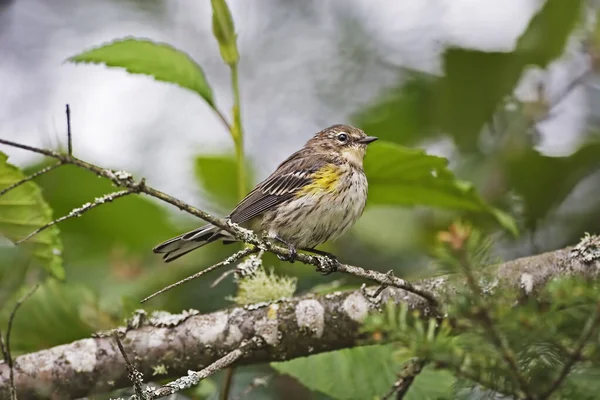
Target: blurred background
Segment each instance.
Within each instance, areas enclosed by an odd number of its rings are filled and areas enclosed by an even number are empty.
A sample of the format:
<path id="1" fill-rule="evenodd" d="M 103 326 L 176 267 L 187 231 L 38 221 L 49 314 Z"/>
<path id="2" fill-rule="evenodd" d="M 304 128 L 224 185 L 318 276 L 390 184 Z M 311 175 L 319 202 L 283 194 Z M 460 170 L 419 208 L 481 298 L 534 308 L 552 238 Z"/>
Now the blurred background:
<path id="1" fill-rule="evenodd" d="M 544 0 L 505 0 L 499 3 L 470 0 L 254 0 L 230 0 L 240 51 L 240 84 L 246 151 L 254 185 L 316 132 L 335 123 L 351 123 L 380 138 L 448 158 L 453 172 L 460 178 L 474 183 L 484 200 L 514 217 L 520 233 L 517 238 L 498 227 L 485 227 L 495 239 L 495 255 L 506 260 L 559 248 L 576 242 L 586 231 L 600 232 L 600 81 L 597 74 L 600 40 L 595 1 L 562 2 L 532 25 L 532 20 L 545 4 Z M 235 171 L 206 159 L 225 159 L 233 154 L 233 143 L 222 123 L 199 97 L 178 87 L 106 67 L 66 64 L 66 58 L 119 37 L 136 36 L 167 43 L 190 54 L 203 68 L 221 109 L 230 110 L 232 103 L 230 77 L 212 33 L 210 2 L 193 0 L 98 0 L 91 3 L 73 0 L 0 0 L 0 138 L 57 150 L 66 146 L 65 103 L 71 105 L 74 155 L 104 167 L 129 171 L 154 187 L 222 217 L 235 203 Z M 15 323 L 12 346 L 15 353 L 32 351 L 82 338 L 97 330 L 114 327 L 140 305 L 139 300 L 166 285 L 214 263 L 233 252 L 233 248 L 214 244 L 166 266 L 150 250 L 159 242 L 201 223 L 171 207 L 141 196 L 125 198 L 60 225 L 66 284 L 47 283 L 24 305 Z M 343 261 L 414 279 L 428 276 L 428 250 L 436 233 L 463 213 L 432 208 L 371 205 L 350 233 L 327 248 Z M 66 166 L 37 180 L 56 218 L 115 188 L 85 171 Z M 142 308 L 177 312 L 191 307 L 206 312 L 233 305 L 226 297 L 236 293 L 231 278 L 210 288 L 219 271 L 157 297 Z M 19 250 L 8 244 L 0 248 L 0 304 L 12 304 L 20 290 L 40 278 Z M 335 274 L 325 278 L 304 265 L 281 263 L 268 255 L 265 262 L 279 274 L 299 277 L 297 294 L 324 284 L 337 288 L 358 287 L 359 281 Z M 293 388 L 300 398 L 328 398 L 308 391 L 289 378 L 279 377 L 243 398 L 271 399 Z M 11 163 L 33 173 L 48 162 L 28 152 L 3 147 Z M 239 368 L 232 393 L 240 395 L 255 377 L 271 373 L 268 366 Z M 188 397 L 209 399 L 222 377 L 218 375 Z M 2 326 L 11 307 L 2 307 Z"/>

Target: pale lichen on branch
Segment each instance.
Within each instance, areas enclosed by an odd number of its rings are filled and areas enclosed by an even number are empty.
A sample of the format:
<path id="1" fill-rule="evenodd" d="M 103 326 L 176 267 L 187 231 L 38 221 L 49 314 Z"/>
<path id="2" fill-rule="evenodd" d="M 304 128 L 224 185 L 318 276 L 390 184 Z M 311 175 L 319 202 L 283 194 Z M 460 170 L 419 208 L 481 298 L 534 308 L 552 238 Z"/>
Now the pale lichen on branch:
<path id="1" fill-rule="evenodd" d="M 230 366 L 241 358 L 250 354 L 255 350 L 265 346 L 264 342 L 260 337 L 256 336 L 248 340 L 243 341 L 238 348 L 235 349 L 200 371 L 188 371 L 187 375 L 179 378 L 158 388 L 147 388 L 142 395 L 142 399 L 155 399 L 165 397 L 173 394 L 181 390 L 187 389 L 196 385 L 202 380 L 207 378 L 217 372 Z M 131 396 L 130 400 L 140 400 L 140 395 Z"/>
<path id="2" fill-rule="evenodd" d="M 86 203 L 79 207 L 74 209 L 66 215 L 50 222 L 38 228 L 15 243 L 18 245 L 26 241 L 44 230 L 65 220 L 76 217 L 81 217 L 83 214 L 92 209 L 106 203 L 111 202 L 119 198 L 136 192 L 135 188 L 111 193 L 97 198 L 92 202 Z"/>
<path id="3" fill-rule="evenodd" d="M 208 366 L 239 347 L 242 342 L 257 336 L 264 340 L 266 347 L 258 349 L 239 359 L 236 364 L 259 363 L 291 359 L 297 357 L 356 346 L 361 336 L 361 324 L 366 316 L 379 310 L 360 290 L 346 292 L 337 292 L 319 296 L 311 295 L 264 304 L 232 308 L 202 315 L 193 309 L 182 314 L 154 313 L 149 316 L 139 311 L 126 326 L 118 330 L 127 354 L 136 354 L 136 363 L 144 376 L 151 376 L 156 366 L 160 366 L 164 378 L 183 376 L 189 369 L 196 370 L 199 365 Z M 15 384 L 23 398 L 41 398 L 37 391 L 40 387 L 59 398 L 85 397 L 92 393 L 105 392 L 129 386 L 128 371 L 111 335 L 100 335 L 93 339 L 84 339 L 65 345 L 18 357 L 15 361 Z M 600 278 L 600 258 L 589 262 L 588 258 L 568 248 L 490 266 L 488 271 L 498 278 L 498 283 L 489 288 L 490 293 L 519 289 L 522 274 L 531 274 L 531 296 L 536 296 L 551 280 L 567 277 L 577 277 L 592 280 Z M 417 311 L 425 318 L 435 316 L 429 303 L 420 297 L 400 289 L 389 287 L 380 294 L 383 302 L 391 301 Z M 420 285 L 443 299 L 465 288 L 464 278 L 445 276 L 419 281 Z M 0 363 L 0 400 L 10 399 L 8 367 Z M 465 376 L 465 371 L 452 371 Z"/>

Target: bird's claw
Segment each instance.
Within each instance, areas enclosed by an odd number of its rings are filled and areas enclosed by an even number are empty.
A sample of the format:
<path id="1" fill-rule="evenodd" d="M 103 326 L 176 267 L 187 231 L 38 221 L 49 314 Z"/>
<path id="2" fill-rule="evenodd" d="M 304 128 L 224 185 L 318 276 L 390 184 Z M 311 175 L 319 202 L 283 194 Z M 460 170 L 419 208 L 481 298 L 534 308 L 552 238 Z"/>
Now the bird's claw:
<path id="1" fill-rule="evenodd" d="M 319 265 L 316 267 L 316 271 L 321 273 L 324 277 L 325 276 L 329 275 L 337 271 L 337 268 L 340 263 L 338 259 L 332 254 L 329 254 L 318 257 L 320 261 Z"/>
<path id="2" fill-rule="evenodd" d="M 292 245 L 288 245 L 288 249 L 290 253 L 289 255 L 280 255 L 276 256 L 281 260 L 283 261 L 287 261 L 293 264 L 296 260 L 297 256 L 297 252 L 296 248 Z"/>

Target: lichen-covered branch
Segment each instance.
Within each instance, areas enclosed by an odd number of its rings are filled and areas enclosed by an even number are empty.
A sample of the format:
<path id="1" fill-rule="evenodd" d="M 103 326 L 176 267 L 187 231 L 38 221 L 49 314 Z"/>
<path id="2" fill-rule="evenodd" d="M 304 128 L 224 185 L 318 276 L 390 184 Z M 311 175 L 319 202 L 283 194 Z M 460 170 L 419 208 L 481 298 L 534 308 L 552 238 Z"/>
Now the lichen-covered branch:
<path id="1" fill-rule="evenodd" d="M 137 395 L 137 400 L 148 399 L 156 399 L 169 396 L 181 390 L 190 388 L 196 385 L 202 380 L 229 366 L 245 356 L 251 355 L 254 350 L 264 346 L 264 342 L 260 337 L 256 336 L 251 339 L 241 343 L 240 347 L 228 353 L 200 371 L 188 371 L 187 375 L 158 388 L 147 388 L 143 396 Z"/>
<path id="2" fill-rule="evenodd" d="M 257 337 L 264 341 L 264 346 L 240 356 L 236 364 L 245 364 L 284 360 L 317 353 L 355 346 L 360 339 L 359 328 L 361 322 L 370 312 L 376 312 L 377 305 L 360 290 L 316 296 L 312 295 L 265 304 L 231 308 L 204 315 L 192 310 L 180 314 L 156 313 L 149 317 L 142 313 L 136 315 L 126 327 L 120 328 L 121 338 L 125 351 L 146 377 L 161 372 L 159 378 L 187 376 L 188 370 L 199 371 L 237 349 L 245 342 Z M 15 382 L 20 399 L 83 397 L 96 392 L 105 392 L 131 385 L 126 365 L 111 335 L 100 336 L 17 357 L 14 364 Z M 600 238 L 590 235 L 575 247 L 520 259 L 489 267 L 497 278 L 486 291 L 502 290 L 508 287 L 518 288 L 523 296 L 535 296 L 539 289 L 555 277 L 575 276 L 596 279 L 600 276 Z M 412 293 L 391 286 L 380 292 L 381 299 L 405 304 L 427 316 L 436 312 L 426 300 Z M 419 285 L 441 299 L 452 294 L 465 285 L 458 276 L 424 279 Z M 4 362 L 0 367 L 0 400 L 9 399 L 9 368 Z"/>
<path id="3" fill-rule="evenodd" d="M 390 390 L 381 400 L 389 400 L 395 395 L 396 399 L 400 400 L 404 398 L 418 374 L 420 374 L 426 363 L 425 361 L 418 359 L 411 359 L 405 365 L 400 373 L 398 378 Z"/>

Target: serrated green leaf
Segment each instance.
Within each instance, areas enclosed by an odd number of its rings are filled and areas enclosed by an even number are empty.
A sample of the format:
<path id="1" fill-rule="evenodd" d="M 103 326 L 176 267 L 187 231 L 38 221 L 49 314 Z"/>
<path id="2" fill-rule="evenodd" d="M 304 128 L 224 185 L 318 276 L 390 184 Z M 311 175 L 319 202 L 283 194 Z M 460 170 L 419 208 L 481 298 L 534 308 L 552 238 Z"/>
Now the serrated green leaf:
<path id="1" fill-rule="evenodd" d="M 202 186 L 207 192 L 211 201 L 218 204 L 220 211 L 227 213 L 233 209 L 239 200 L 237 189 L 237 167 L 235 157 L 228 155 L 203 155 L 196 158 L 195 165 L 195 173 Z M 247 187 L 251 187 L 252 179 L 251 167 L 246 168 Z"/>
<path id="2" fill-rule="evenodd" d="M 382 396 L 389 390 L 396 379 L 397 363 L 394 359 L 392 350 L 390 346 L 375 345 L 346 349 L 299 358 L 289 361 L 269 364 L 280 373 L 292 376 L 312 390 L 321 392 L 336 399 L 342 400 L 347 399 L 372 399 L 376 396 Z"/>
<path id="3" fill-rule="evenodd" d="M 52 210 L 45 201 L 39 188 L 36 183 L 29 181 L 9 191 L 0 197 L 0 234 L 13 242 L 23 238 L 36 229 L 52 221 Z M 63 248 L 58 227 L 52 226 L 29 239 L 20 245 L 28 251 L 41 266 L 53 276 L 59 279 L 64 279 L 65 275 L 61 256 Z M 16 167 L 6 162 L 8 157 L 0 151 L 0 191 L 25 178 L 24 174 Z"/>
<path id="4" fill-rule="evenodd" d="M 457 179 L 447 166 L 447 159 L 426 154 L 423 150 L 406 148 L 392 143 L 381 141 L 369 147 L 364 167 L 369 183 L 369 191 L 368 204 L 413 206 L 418 205 L 487 214 L 491 216 L 503 227 L 514 234 L 518 233 L 515 223 L 510 216 L 489 206 L 479 195 L 472 184 Z"/>
<path id="5" fill-rule="evenodd" d="M 193 91 L 198 94 L 213 108 L 215 106 L 211 87 L 209 85 L 202 69 L 188 54 L 167 44 L 153 42 L 147 39 L 129 38 L 123 38 L 81 53 L 68 59 L 68 61 L 76 63 L 84 63 L 103 64 L 109 67 L 116 67 L 125 68 L 129 73 L 153 76 L 156 80 L 175 84 L 179 86 Z"/>

